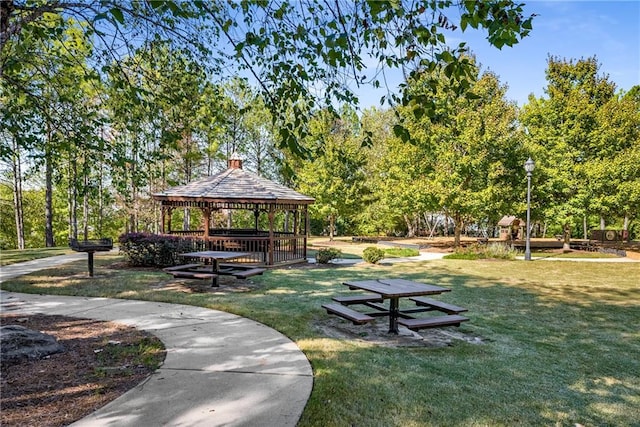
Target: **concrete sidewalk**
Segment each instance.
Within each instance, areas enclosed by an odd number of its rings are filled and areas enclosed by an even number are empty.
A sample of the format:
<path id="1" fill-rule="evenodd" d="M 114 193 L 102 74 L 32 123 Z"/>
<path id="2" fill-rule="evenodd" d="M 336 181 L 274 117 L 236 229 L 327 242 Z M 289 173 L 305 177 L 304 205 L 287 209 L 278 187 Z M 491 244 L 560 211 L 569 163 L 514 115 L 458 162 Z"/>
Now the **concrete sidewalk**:
<path id="1" fill-rule="evenodd" d="M 78 260 L 87 260 L 87 253 L 72 253 L 74 254 L 61 255 L 12 264 L 0 267 L 0 283 L 6 280 L 40 270 L 57 266 Z"/>
<path id="2" fill-rule="evenodd" d="M 254 321 L 224 312 L 191 306 L 131 300 L 22 294 L 0 291 L 0 311 L 25 314 L 41 313 L 118 322 L 151 332 L 163 342 L 167 350 L 167 356 L 162 366 L 144 382 L 89 416 L 73 424 L 73 426 L 257 426 L 296 426 L 312 390 L 313 376 L 311 367 L 305 356 L 291 340 L 273 329 Z M 86 254 L 76 254 L 15 265 L 11 272 L 2 267 L 2 280 L 82 258 Z"/>

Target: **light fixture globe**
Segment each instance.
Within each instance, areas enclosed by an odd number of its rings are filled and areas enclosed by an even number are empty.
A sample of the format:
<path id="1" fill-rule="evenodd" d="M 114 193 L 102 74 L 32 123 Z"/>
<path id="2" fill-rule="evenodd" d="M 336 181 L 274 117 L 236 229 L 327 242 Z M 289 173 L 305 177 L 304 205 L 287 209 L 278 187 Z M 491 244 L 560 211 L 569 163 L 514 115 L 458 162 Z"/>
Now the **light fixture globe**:
<path id="1" fill-rule="evenodd" d="M 533 172 L 533 171 L 535 168 L 535 163 L 530 156 L 526 162 L 525 161 L 524 167 L 526 172 L 529 173 Z"/>

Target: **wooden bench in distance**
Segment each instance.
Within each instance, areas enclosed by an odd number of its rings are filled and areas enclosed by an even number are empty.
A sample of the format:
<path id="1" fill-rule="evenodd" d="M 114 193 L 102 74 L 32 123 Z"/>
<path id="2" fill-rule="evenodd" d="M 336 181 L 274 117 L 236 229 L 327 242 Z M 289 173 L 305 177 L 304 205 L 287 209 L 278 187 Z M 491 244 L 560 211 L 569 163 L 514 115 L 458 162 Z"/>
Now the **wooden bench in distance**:
<path id="1" fill-rule="evenodd" d="M 435 310 L 441 311 L 450 314 L 457 314 L 468 311 L 468 309 L 450 304 L 437 300 L 429 298 L 423 297 L 413 297 L 409 299 L 413 301 L 419 306 L 431 307 Z"/>
<path id="2" fill-rule="evenodd" d="M 340 304 L 323 304 L 322 307 L 326 310 L 328 314 L 334 314 L 344 318 L 351 321 L 355 324 L 361 324 L 375 320 L 374 318 L 365 314 L 358 312 Z"/>
<path id="3" fill-rule="evenodd" d="M 187 270 L 197 268 L 202 266 L 202 264 L 196 263 L 194 264 L 189 264 L 179 265 L 163 268 L 163 271 L 168 272 L 174 271 Z"/>
<path id="4" fill-rule="evenodd" d="M 468 318 L 458 315 L 448 315 L 444 316 L 440 316 L 434 317 L 413 319 L 399 318 L 398 323 L 405 326 L 409 329 L 415 331 L 420 329 L 447 326 L 460 326 L 460 323 L 469 320 Z"/>
<path id="5" fill-rule="evenodd" d="M 383 302 L 383 298 L 377 294 L 363 294 L 365 295 L 342 296 L 333 297 L 332 300 L 344 305 L 359 304 L 369 302 L 376 302 L 380 303 Z"/>

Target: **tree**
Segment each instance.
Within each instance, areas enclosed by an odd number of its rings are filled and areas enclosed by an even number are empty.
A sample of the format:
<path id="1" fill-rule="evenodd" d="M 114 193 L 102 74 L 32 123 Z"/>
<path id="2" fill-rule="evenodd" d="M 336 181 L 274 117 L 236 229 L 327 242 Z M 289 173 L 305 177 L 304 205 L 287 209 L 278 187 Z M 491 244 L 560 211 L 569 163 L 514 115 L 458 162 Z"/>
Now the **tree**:
<path id="1" fill-rule="evenodd" d="M 429 211 L 434 202 L 427 190 L 425 178 L 429 171 L 429 154 L 425 150 L 424 145 L 403 143 L 401 139 L 394 135 L 393 128 L 397 121 L 395 114 L 390 110 L 383 112 L 375 110 L 364 112 L 363 125 L 367 132 L 371 132 L 373 143 L 366 152 L 368 159 L 367 163 L 366 184 L 369 190 L 370 199 L 361 213 L 363 231 L 390 234 L 404 233 L 411 238 L 418 232 L 418 220 L 423 212 Z M 415 138 L 419 138 L 421 129 L 411 129 Z"/>
<path id="2" fill-rule="evenodd" d="M 470 64 L 461 57 L 468 51 L 463 43 L 453 50 L 446 45 L 445 31 L 455 28 L 482 28 L 488 30 L 488 42 L 499 48 L 515 44 L 531 30 L 533 16 L 523 16 L 523 5 L 508 0 L 464 1 L 453 0 L 404 2 L 367 0 L 325 2 L 290 0 L 270 2 L 259 1 L 205 2 L 154 1 L 142 2 L 111 0 L 92 2 L 6 0 L 0 3 L 0 80 L 19 89 L 27 86 L 24 80 L 14 79 L 12 75 L 33 52 L 22 44 L 27 38 L 52 40 L 73 21 L 93 41 L 95 71 L 100 73 L 111 67 L 122 72 L 120 59 L 129 55 L 146 40 L 164 40 L 175 46 L 188 47 L 191 55 L 202 60 L 211 75 L 226 76 L 238 73 L 251 75 L 260 88 L 275 123 L 282 124 L 280 132 L 281 144 L 297 154 L 304 154 L 297 138 L 308 133 L 308 118 L 321 107 L 334 111 L 335 102 L 357 102 L 352 86 L 366 84 L 381 86 L 381 77 L 387 68 L 401 68 L 407 73 L 441 66 L 445 75 L 454 81 L 455 93 L 463 93 L 469 86 Z M 388 99 L 431 114 L 436 106 L 423 98 L 415 102 L 410 92 L 404 91 L 398 96 L 392 95 Z M 372 74 L 367 74 L 367 64 L 373 59 L 379 68 Z M 52 16 L 58 16 L 52 23 L 47 20 Z"/>
<path id="3" fill-rule="evenodd" d="M 424 75 L 421 80 L 409 82 L 409 86 L 419 97 L 431 97 L 439 106 L 435 115 L 417 117 L 413 111 L 404 112 L 404 119 L 412 133 L 416 134 L 416 142 L 421 150 L 421 157 L 426 164 L 423 168 L 424 175 L 421 179 L 423 189 L 421 193 L 430 196 L 431 210 L 441 210 L 454 220 L 455 246 L 459 246 L 461 233 L 465 224 L 473 220 L 493 219 L 517 206 L 520 199 L 521 179 L 523 175 L 520 161 L 523 157 L 521 141 L 517 125 L 517 107 L 505 99 L 506 89 L 494 74 L 488 72 L 481 75 L 476 71 L 476 76 L 470 87 L 475 97 L 453 96 L 432 83 L 433 79 L 441 78 L 438 74 Z"/>
<path id="4" fill-rule="evenodd" d="M 345 111 L 339 119 L 327 111 L 311 123 L 312 134 L 307 138 L 307 148 L 316 151 L 317 155 L 313 159 L 300 162 L 296 172 L 296 177 L 299 191 L 315 198 L 315 203 L 310 206 L 310 215 L 328 225 L 328 232 L 331 241 L 335 237 L 337 220 L 347 220 L 361 209 L 363 192 L 365 156 L 360 149 L 360 141 L 358 137 L 358 121 L 354 111 Z"/>
<path id="5" fill-rule="evenodd" d="M 602 143 L 600 136 L 606 121 L 597 119 L 614 98 L 615 86 L 607 77 L 598 75 L 598 64 L 595 58 L 568 61 L 549 56 L 547 72 L 548 85 L 545 90 L 547 97 L 537 99 L 530 97 L 529 102 L 523 109 L 521 120 L 527 130 L 533 155 L 536 159 L 536 172 L 534 176 L 537 197 L 547 218 L 552 218 L 560 224 L 564 235 L 565 247 L 568 248 L 572 229 L 582 222 L 586 223 L 586 219 L 592 209 L 597 209 L 600 216 L 605 214 L 606 204 L 594 204 L 596 193 L 603 189 L 603 184 L 593 180 L 598 176 L 607 179 L 596 171 L 599 158 L 608 158 L 619 150 L 619 140 L 611 146 Z"/>

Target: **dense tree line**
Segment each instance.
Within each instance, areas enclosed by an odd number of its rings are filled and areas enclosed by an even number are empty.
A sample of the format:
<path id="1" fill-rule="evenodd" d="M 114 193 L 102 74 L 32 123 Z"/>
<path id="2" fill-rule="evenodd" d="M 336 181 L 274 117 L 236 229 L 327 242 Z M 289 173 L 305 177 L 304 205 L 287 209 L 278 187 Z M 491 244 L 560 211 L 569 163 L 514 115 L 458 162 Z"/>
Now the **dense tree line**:
<path id="1" fill-rule="evenodd" d="M 523 17 L 521 5 L 500 1 L 477 2 L 419 1 L 409 4 L 377 1 L 321 2 L 102 2 L 25 1 L 11 0 L 0 2 L 0 157 L 3 164 L 0 187 L 0 244 L 4 247 L 65 245 L 68 238 L 110 236 L 126 231 L 158 231 L 160 212 L 149 196 L 156 191 L 221 171 L 234 151 L 245 159 L 245 167 L 317 198 L 312 208 L 314 228 L 317 232 L 409 235 L 451 228 L 456 237 L 470 226 L 487 228 L 506 213 L 521 214 L 524 210 L 524 161 L 530 154 L 538 164 L 534 178 L 534 219 L 550 228 L 587 229 L 596 221 L 633 228 L 640 205 L 638 167 L 638 87 L 623 93 L 599 73 L 596 59 L 571 61 L 549 58 L 547 93 L 539 99 L 531 98 L 522 111 L 505 98 L 505 87 L 494 74 L 480 72 L 466 47 L 448 48 L 443 34 L 455 26 L 487 29 L 489 41 L 497 47 L 513 44 L 530 31 L 532 17 Z M 398 93 L 389 93 L 384 108 L 358 111 L 353 85 L 380 85 L 385 68 L 402 68 L 407 80 Z M 175 212 L 186 229 L 199 227 L 198 212 Z M 373 58 L 378 64 L 375 74 L 369 76 L 365 63 Z"/>
<path id="2" fill-rule="evenodd" d="M 539 98 L 531 97 L 522 110 L 505 98 L 506 88 L 494 74 L 476 72 L 470 86 L 471 96 L 454 96 L 441 85 L 429 85 L 431 78 L 441 78 L 437 74 L 425 75 L 407 84 L 415 93 L 436 100 L 437 110 L 432 115 L 418 115 L 410 108 L 398 108 L 397 114 L 375 110 L 367 111 L 359 122 L 352 122 L 352 139 L 367 131 L 373 135 L 373 146 L 349 151 L 345 137 L 337 157 L 333 151 L 303 168 L 304 189 L 322 203 L 313 212 L 328 225 L 331 234 L 337 221 L 343 223 L 343 233 L 414 235 L 418 233 L 432 235 L 435 228 L 446 233 L 450 230 L 457 240 L 465 230 L 489 237 L 502 215 L 526 216 L 526 174 L 523 164 L 531 156 L 536 162 L 532 191 L 532 222 L 538 225 L 534 232 L 541 236 L 561 234 L 570 237 L 589 238 L 589 230 L 611 228 L 628 230 L 632 237 L 640 234 L 640 167 L 640 106 L 637 86 L 628 91 L 618 90 L 608 77 L 600 74 L 596 58 L 570 60 L 548 57 L 546 94 Z M 413 137 L 408 145 L 392 131 L 400 119 Z M 331 182 L 349 183 L 349 177 L 357 177 L 347 192 Z M 331 139 L 338 138 L 337 129 L 345 128 L 333 126 Z"/>

